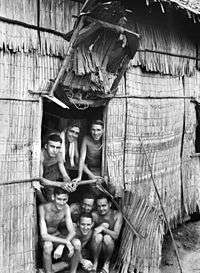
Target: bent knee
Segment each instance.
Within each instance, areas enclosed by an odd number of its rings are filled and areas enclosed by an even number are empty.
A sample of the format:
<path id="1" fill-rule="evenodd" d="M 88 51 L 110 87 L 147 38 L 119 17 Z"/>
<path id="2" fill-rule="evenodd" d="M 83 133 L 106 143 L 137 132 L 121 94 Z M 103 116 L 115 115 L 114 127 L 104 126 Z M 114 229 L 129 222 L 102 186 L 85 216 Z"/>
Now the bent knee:
<path id="1" fill-rule="evenodd" d="M 103 235 L 101 234 L 94 234 L 94 238 L 93 236 L 95 243 L 101 243 L 103 240 Z"/>
<path id="2" fill-rule="evenodd" d="M 75 250 L 81 251 L 81 243 L 79 239 L 73 239 L 72 241 L 72 245 L 73 245 Z"/>
<path id="3" fill-rule="evenodd" d="M 110 235 L 104 235 L 103 240 L 103 242 L 107 245 L 114 244 L 114 241 Z"/>
<path id="4" fill-rule="evenodd" d="M 45 243 L 44 241 L 43 250 L 46 254 L 51 254 L 51 253 L 53 250 L 53 246 L 52 242 L 50 242 L 46 241 Z"/>

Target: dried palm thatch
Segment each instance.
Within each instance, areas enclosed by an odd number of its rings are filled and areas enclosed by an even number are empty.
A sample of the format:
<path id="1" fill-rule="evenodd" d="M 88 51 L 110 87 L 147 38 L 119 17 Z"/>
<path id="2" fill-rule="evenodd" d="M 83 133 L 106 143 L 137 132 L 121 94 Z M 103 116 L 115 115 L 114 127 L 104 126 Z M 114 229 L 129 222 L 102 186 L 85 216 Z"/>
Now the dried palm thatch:
<path id="1" fill-rule="evenodd" d="M 48 1 L 44 0 L 40 0 L 39 25 L 38 22 L 38 10 L 37 1 L 31 0 L 17 0 L 15 1 L 1 1 L 0 6 L 0 16 L 37 26 L 44 27 L 66 33 L 70 31 L 73 27 L 74 19 L 72 16 L 78 14 L 80 5 L 76 2 L 72 1 L 64 1 L 60 0 L 58 1 L 52 0 Z M 19 51 L 28 52 L 37 50 L 39 52 L 44 55 L 49 54 L 47 55 L 65 56 L 68 42 L 62 38 L 49 33 L 40 32 L 39 36 L 37 30 L 29 29 L 19 26 L 2 22 L 0 22 L 1 30 L 0 49 L 11 50 L 15 52 Z"/>
<path id="2" fill-rule="evenodd" d="M 187 1 L 183 0 L 154 0 L 154 2 L 167 3 L 172 4 L 172 3 L 176 4 L 179 9 L 179 7 L 186 10 L 187 10 L 187 11 L 198 15 L 199 13 L 200 15 L 200 4 L 198 0 L 189 0 Z M 153 1 L 151 0 L 146 0 L 147 4 L 150 4 L 148 3 Z M 163 10 L 164 12 L 164 9 Z"/>
<path id="3" fill-rule="evenodd" d="M 195 43 L 188 39 L 187 35 L 179 31 L 174 28 L 172 29 L 167 25 L 162 24 L 162 23 L 155 25 L 155 22 L 149 23 L 142 22 L 138 19 L 136 23 L 132 22 L 131 28 L 141 34 L 140 44 L 139 49 L 135 56 L 133 60 L 131 60 L 130 65 L 139 66 L 143 67 L 146 71 L 159 72 L 163 74 L 170 74 L 174 76 L 180 75 L 185 75 L 190 76 L 194 74 L 195 70 L 196 60 L 191 58 L 196 58 L 196 48 Z M 178 56 L 189 56 L 186 58 Z M 149 49 L 152 52 L 148 52 Z M 164 53 L 157 53 L 162 52 Z"/>

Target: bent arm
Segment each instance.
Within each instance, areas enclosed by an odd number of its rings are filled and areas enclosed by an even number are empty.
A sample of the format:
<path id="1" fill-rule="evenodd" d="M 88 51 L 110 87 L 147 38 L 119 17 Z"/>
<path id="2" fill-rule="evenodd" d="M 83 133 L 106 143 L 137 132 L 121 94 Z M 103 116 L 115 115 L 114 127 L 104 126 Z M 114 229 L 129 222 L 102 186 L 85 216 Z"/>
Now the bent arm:
<path id="1" fill-rule="evenodd" d="M 112 240 L 117 240 L 119 236 L 121 229 L 123 221 L 123 218 L 121 212 L 118 212 L 116 216 L 116 218 L 117 218 L 114 226 L 114 230 L 110 230 L 109 228 L 104 228 L 104 233 L 109 235 L 114 239 Z"/>
<path id="2" fill-rule="evenodd" d="M 86 155 L 87 149 L 87 139 L 85 138 L 84 137 L 83 142 L 81 148 L 80 158 L 79 165 L 78 177 L 81 179 L 82 177 L 83 171 L 85 164 Z"/>
<path id="3" fill-rule="evenodd" d="M 63 163 L 64 162 L 59 162 L 58 164 L 60 172 L 61 172 L 63 179 L 65 182 L 70 182 L 71 180 L 68 174 L 67 173 L 67 172 Z"/>
<path id="4" fill-rule="evenodd" d="M 66 205 L 65 214 L 65 219 L 66 225 L 68 232 L 68 234 L 66 238 L 67 241 L 71 241 L 74 237 L 76 233 L 74 227 L 71 217 L 71 214 L 70 209 L 68 205 Z"/>

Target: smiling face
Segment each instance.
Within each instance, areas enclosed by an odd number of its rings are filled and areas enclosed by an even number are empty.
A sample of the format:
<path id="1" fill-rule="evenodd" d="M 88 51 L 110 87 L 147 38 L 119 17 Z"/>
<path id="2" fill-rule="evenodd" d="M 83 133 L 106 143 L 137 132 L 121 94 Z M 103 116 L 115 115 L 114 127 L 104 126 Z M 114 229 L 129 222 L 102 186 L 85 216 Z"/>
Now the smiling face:
<path id="1" fill-rule="evenodd" d="M 49 157 L 54 158 L 56 157 L 61 148 L 61 144 L 60 142 L 54 141 L 49 140 L 45 147 L 49 156 Z"/>
<path id="2" fill-rule="evenodd" d="M 99 124 L 93 124 L 91 127 L 91 134 L 92 138 L 96 141 L 99 141 L 101 138 L 103 134 L 104 130 L 103 131 L 103 126 Z"/>
<path id="3" fill-rule="evenodd" d="M 80 219 L 79 226 L 80 230 L 82 234 L 82 235 L 86 236 L 89 233 L 93 226 L 93 222 L 92 218 L 84 216 L 83 215 Z"/>
<path id="4" fill-rule="evenodd" d="M 99 214 L 101 215 L 105 215 L 110 211 L 111 205 L 106 198 L 101 198 L 103 199 L 97 199 L 97 209 Z"/>
<path id="5" fill-rule="evenodd" d="M 67 138 L 69 142 L 73 142 L 77 140 L 78 137 L 80 132 L 80 128 L 76 126 L 72 126 L 74 127 L 70 127 L 67 132 Z"/>
<path id="6" fill-rule="evenodd" d="M 94 199 L 84 198 L 81 205 L 82 211 L 84 213 L 90 213 L 92 211 L 94 204 Z"/>
<path id="7" fill-rule="evenodd" d="M 58 210 L 62 210 L 64 208 L 68 201 L 68 194 L 57 194 L 55 195 L 54 196 L 54 203 L 56 207 Z"/>

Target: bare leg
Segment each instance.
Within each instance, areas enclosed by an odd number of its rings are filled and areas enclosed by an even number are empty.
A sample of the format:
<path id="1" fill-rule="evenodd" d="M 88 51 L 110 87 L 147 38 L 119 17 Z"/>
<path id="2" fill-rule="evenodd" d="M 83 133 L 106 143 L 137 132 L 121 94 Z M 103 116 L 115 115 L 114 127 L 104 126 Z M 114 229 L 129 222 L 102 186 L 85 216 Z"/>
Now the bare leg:
<path id="1" fill-rule="evenodd" d="M 102 247 L 103 235 L 101 234 L 94 234 L 92 241 L 92 245 L 93 257 L 94 261 L 93 262 L 94 266 L 94 270 L 97 270 L 98 263 L 99 257 Z"/>
<path id="2" fill-rule="evenodd" d="M 71 262 L 70 273 L 76 273 L 78 265 L 80 261 L 81 253 L 81 244 L 80 240 L 76 239 L 74 239 L 73 238 L 72 243 L 74 247 L 74 255 L 72 257 Z"/>
<path id="3" fill-rule="evenodd" d="M 112 256 L 114 248 L 114 242 L 110 235 L 105 235 L 103 238 L 103 248 L 104 254 L 106 258 L 105 263 L 104 261 L 103 269 L 107 272 L 109 272 L 110 260 Z"/>
<path id="4" fill-rule="evenodd" d="M 53 248 L 53 246 L 52 242 L 44 242 L 43 249 L 43 265 L 45 273 L 50 273 L 54 272 L 52 270 L 52 260 L 51 256 Z"/>

